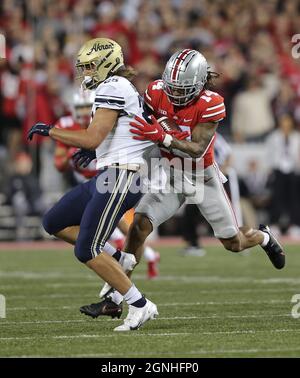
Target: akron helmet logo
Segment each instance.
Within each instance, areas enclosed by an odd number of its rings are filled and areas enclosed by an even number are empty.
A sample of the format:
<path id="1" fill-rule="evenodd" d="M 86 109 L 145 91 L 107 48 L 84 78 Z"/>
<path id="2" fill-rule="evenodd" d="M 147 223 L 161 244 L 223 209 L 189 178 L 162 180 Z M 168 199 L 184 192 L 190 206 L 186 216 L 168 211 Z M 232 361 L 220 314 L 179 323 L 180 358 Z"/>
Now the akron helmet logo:
<path id="1" fill-rule="evenodd" d="M 102 50 L 113 49 L 113 45 L 111 44 L 107 44 L 103 45 L 99 43 L 95 43 L 91 49 L 86 55 L 91 55 L 93 52 L 97 52 Z"/>

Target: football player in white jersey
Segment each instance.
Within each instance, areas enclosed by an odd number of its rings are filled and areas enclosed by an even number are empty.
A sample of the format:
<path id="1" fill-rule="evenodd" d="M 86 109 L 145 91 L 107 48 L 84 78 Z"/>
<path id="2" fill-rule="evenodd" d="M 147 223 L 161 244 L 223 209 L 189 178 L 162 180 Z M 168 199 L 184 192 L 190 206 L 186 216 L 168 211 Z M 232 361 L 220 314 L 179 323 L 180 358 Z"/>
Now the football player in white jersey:
<path id="1" fill-rule="evenodd" d="M 54 163 L 59 172 L 73 171 L 78 184 L 86 181 L 97 175 L 96 164 L 96 156 L 94 151 L 87 150 L 83 151 L 75 147 L 69 146 L 56 140 L 56 146 L 54 156 Z M 73 91 L 71 95 L 72 99 L 68 104 L 72 115 L 62 117 L 56 122 L 55 127 L 68 130 L 76 130 L 85 129 L 89 126 L 91 115 L 91 111 L 95 96 L 95 91 L 81 89 Z M 126 221 L 122 218 L 110 236 L 110 240 L 104 244 L 103 250 L 112 255 L 118 255 L 117 250 L 122 250 L 129 227 Z M 93 317 L 101 315 L 105 315 L 118 318 L 121 314 L 119 307 L 114 305 L 109 298 L 102 303 L 101 307 L 92 305 L 83 306 L 79 309 L 83 313 Z M 47 216 L 48 223 L 56 224 L 56 228 L 63 230 L 65 227 L 64 219 L 69 207 L 74 205 L 72 199 L 69 204 L 68 197 L 63 200 L 64 207 L 61 202 Z M 156 278 L 158 274 L 158 264 L 160 257 L 159 253 L 155 251 L 149 246 L 144 246 L 144 257 L 147 263 L 147 277 L 150 279 Z M 79 232 L 79 226 L 73 225 L 72 230 L 60 233 L 61 238 L 70 244 L 75 245 Z M 129 260 L 131 266 L 133 256 L 128 256 L 124 261 Z M 115 313 L 111 310 L 115 308 Z M 102 293 L 100 293 L 100 298 L 102 297 Z"/>
<path id="2" fill-rule="evenodd" d="M 73 171 L 76 184 L 85 182 L 93 177 L 97 175 L 96 162 L 96 157 L 95 152 L 86 150 L 84 153 L 84 161 L 81 161 L 83 154 L 78 148 L 67 145 L 56 140 L 54 155 L 54 165 L 59 172 Z M 89 126 L 91 118 L 91 111 L 95 96 L 94 91 L 89 90 L 77 89 L 67 94 L 68 99 L 67 103 L 70 110 L 71 114 L 60 118 L 55 124 L 55 127 L 68 130 L 76 130 L 85 129 Z M 115 244 L 117 248 L 121 250 L 124 244 L 125 237 L 122 231 L 117 227 L 110 236 L 110 240 Z M 56 212 L 52 211 L 51 214 L 54 219 L 52 220 L 59 228 L 59 224 L 64 218 L 64 212 L 67 210 L 62 206 L 56 207 Z M 128 227 L 125 221 L 121 219 L 118 225 L 127 234 Z M 111 251 L 112 246 L 107 242 L 104 247 L 104 251 Z M 66 241 L 70 242 L 70 233 Z M 76 239 L 71 243 L 75 246 Z M 65 200 L 64 205 L 69 206 Z M 91 161 L 87 162 L 87 156 Z M 63 229 L 62 225 L 60 228 Z M 71 101 L 69 100 L 71 96 Z M 79 234 L 79 225 L 78 232 Z"/>
<path id="3" fill-rule="evenodd" d="M 73 226 L 80 224 L 79 234 L 75 246 L 75 254 L 77 258 L 122 294 L 129 307 L 128 315 L 120 326 L 116 327 L 114 331 L 128 331 L 137 329 L 148 320 L 152 319 L 158 315 L 156 305 L 144 297 L 125 274 L 125 265 L 121 266 L 116 260 L 123 261 L 124 257 L 122 253 L 118 251 L 119 256 L 112 256 L 107 253 L 103 252 L 104 245 L 124 213 L 129 209 L 135 206 L 143 194 L 139 189 L 140 177 L 139 171 L 144 161 L 144 154 L 154 146 L 150 141 L 139 141 L 132 138 L 129 124 L 133 116 L 143 117 L 143 106 L 142 101 L 137 91 L 130 81 L 133 73 L 125 67 L 121 47 L 112 40 L 104 38 L 96 38 L 86 42 L 81 48 L 78 54 L 76 66 L 85 88 L 95 90 L 95 100 L 92 111 L 92 121 L 87 129 L 77 130 L 64 130 L 42 123 L 38 123 L 31 128 L 28 134 L 28 140 L 32 139 L 34 134 L 49 136 L 53 139 L 72 146 L 92 150 L 96 150 L 98 175 L 87 182 L 79 185 L 69 192 L 44 216 L 43 225 L 47 232 L 57 236 L 66 238 L 74 233 Z M 69 205 L 69 210 L 65 211 L 64 228 L 59 230 L 50 220 L 54 218 L 49 216 L 55 207 L 63 206 L 66 199 Z"/>

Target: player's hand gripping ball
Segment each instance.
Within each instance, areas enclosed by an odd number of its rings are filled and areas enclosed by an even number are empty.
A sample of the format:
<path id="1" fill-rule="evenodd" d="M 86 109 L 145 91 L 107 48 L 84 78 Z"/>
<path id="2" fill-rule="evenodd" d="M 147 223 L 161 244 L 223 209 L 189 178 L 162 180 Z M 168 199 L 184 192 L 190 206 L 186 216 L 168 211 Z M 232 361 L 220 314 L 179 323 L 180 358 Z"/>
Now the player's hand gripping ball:
<path id="1" fill-rule="evenodd" d="M 135 128 L 129 130 L 134 134 L 135 134 L 133 138 L 139 140 L 149 140 L 155 143 L 160 143 L 166 147 L 170 146 L 173 139 L 172 132 L 176 139 L 184 139 L 190 134 L 187 132 L 182 132 L 178 126 L 176 125 L 173 130 L 168 124 L 164 118 L 163 120 L 163 124 L 157 121 L 155 117 L 151 114 L 151 119 L 152 123 L 149 123 L 143 119 L 137 116 L 135 117 L 135 121 L 130 122 L 130 125 Z M 179 136 L 179 138 L 176 137 Z"/>

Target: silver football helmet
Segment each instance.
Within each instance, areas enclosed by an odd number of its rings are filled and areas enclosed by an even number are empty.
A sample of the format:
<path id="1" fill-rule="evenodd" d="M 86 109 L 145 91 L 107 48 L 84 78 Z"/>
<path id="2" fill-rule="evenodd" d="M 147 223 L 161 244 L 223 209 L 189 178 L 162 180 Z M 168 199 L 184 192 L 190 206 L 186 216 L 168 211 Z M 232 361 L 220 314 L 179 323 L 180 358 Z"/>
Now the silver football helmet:
<path id="1" fill-rule="evenodd" d="M 203 88 L 207 80 L 208 70 L 208 65 L 204 56 L 199 51 L 188 49 L 184 49 L 173 54 L 167 63 L 162 77 L 163 83 L 163 89 L 172 104 L 176 106 L 185 106 L 197 97 Z"/>
<path id="2" fill-rule="evenodd" d="M 73 117 L 75 121 L 79 123 L 81 126 L 86 127 L 89 125 L 91 117 L 91 111 L 95 96 L 95 92 L 94 91 L 79 89 L 81 90 L 75 90 L 73 94 L 72 95 L 72 99 L 70 105 L 70 109 Z"/>

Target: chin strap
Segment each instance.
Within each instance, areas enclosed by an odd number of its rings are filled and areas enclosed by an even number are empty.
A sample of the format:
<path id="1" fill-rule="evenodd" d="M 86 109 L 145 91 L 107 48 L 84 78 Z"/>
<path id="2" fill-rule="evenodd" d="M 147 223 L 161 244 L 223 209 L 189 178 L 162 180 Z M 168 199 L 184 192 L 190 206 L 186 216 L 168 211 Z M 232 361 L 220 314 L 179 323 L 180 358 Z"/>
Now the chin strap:
<path id="1" fill-rule="evenodd" d="M 91 90 L 96 88 L 98 84 L 99 83 L 94 81 L 94 77 L 89 76 L 85 76 L 85 77 L 81 84 L 82 89 L 87 89 Z"/>

